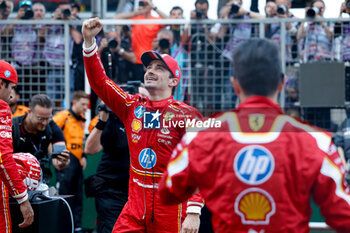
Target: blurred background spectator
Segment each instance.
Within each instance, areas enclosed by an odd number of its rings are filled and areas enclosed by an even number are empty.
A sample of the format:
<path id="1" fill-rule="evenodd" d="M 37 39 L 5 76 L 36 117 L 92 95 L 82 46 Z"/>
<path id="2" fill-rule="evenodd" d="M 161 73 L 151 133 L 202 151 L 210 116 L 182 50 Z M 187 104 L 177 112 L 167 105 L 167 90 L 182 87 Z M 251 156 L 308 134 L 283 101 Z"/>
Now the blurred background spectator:
<path id="1" fill-rule="evenodd" d="M 286 62 L 290 63 L 294 60 L 293 59 L 297 57 L 296 41 L 297 27 L 297 23 L 293 23 L 287 22 L 286 25 L 287 32 L 285 36 L 286 43 L 286 47 L 285 56 Z M 290 12 L 291 2 L 290 0 L 276 0 L 276 6 L 277 6 L 275 18 L 294 18 L 294 15 Z M 271 24 L 267 24 L 265 34 L 267 38 L 271 39 L 275 42 L 280 46 L 281 40 L 281 30 L 280 23 L 275 23 Z M 294 48 L 294 54 L 293 51 L 293 45 L 295 45 Z"/>
<path id="2" fill-rule="evenodd" d="M 332 50 L 332 45 L 333 33 L 330 27 L 327 26 L 326 22 L 301 22 L 299 28 L 298 27 L 297 39 L 302 41 L 302 52 L 301 57 L 304 62 L 310 61 L 323 60 L 329 60 L 333 59 Z M 305 7 L 305 18 L 322 18 L 326 7 L 324 1 L 320 0 L 316 0 L 312 2 L 311 7 Z"/>
<path id="3" fill-rule="evenodd" d="M 335 46 L 336 46 L 335 52 L 337 56 L 340 61 L 344 61 L 347 64 L 345 68 L 345 87 L 346 93 L 345 95 L 346 101 L 350 101 L 350 64 L 349 66 L 350 58 L 350 22 L 348 21 L 340 21 L 335 23 L 334 31 L 334 35 L 336 38 Z M 350 1 L 346 0 L 348 1 L 344 1 L 341 5 L 339 14 L 339 18 L 343 18 L 343 14 L 345 14 L 350 15 Z M 346 113 L 350 113 L 348 109 Z"/>
<path id="4" fill-rule="evenodd" d="M 36 3 L 34 3 L 32 7 L 34 15 L 34 17 L 32 17 L 36 20 L 41 20 L 45 18 L 46 10 L 45 6 L 42 3 L 38 2 Z"/>
<path id="5" fill-rule="evenodd" d="M 152 49 L 152 42 L 156 37 L 159 30 L 164 27 L 164 25 L 149 24 L 145 25 L 132 25 L 131 29 L 132 37 L 132 50 L 134 51 L 136 58 L 135 72 L 135 76 L 133 76 L 133 80 L 138 80 L 142 82 L 144 81 L 144 69 L 140 58 L 143 52 L 147 51 Z M 130 13 L 123 13 L 115 15 L 114 19 L 131 19 L 135 20 L 152 19 L 159 19 L 161 18 L 165 19 L 169 17 L 166 14 L 159 10 L 157 6 L 154 6 L 151 0 L 140 0 L 139 5 L 137 9 Z M 150 14 L 152 10 L 157 13 L 161 17 L 155 17 Z"/>
<path id="6" fill-rule="evenodd" d="M 82 47 L 83 41 L 79 39 L 80 35 L 76 34 L 78 35 L 75 35 L 76 39 L 73 39 L 74 42 L 73 46 L 72 59 L 70 78 L 70 82 L 71 90 L 76 91 L 81 90 L 85 90 L 84 61 L 83 62 Z M 80 15 L 79 17 L 80 11 L 80 5 L 78 4 L 71 4 L 71 19 L 74 20 L 81 20 Z M 81 25 L 71 25 L 73 26 L 70 26 L 75 28 L 74 33 L 79 32 L 80 34 L 81 30 Z M 73 33 L 72 36 L 73 38 Z"/>
<path id="7" fill-rule="evenodd" d="M 0 3 L 0 18 L 1 20 L 5 20 L 8 19 L 10 14 L 12 13 L 13 9 L 13 2 L 10 0 L 2 0 Z"/>
<path id="8" fill-rule="evenodd" d="M 265 7 L 264 11 L 265 9 L 265 14 L 266 18 L 272 18 L 276 16 L 277 14 L 277 5 L 275 1 L 276 0 L 268 0 L 266 3 Z"/>
<path id="9" fill-rule="evenodd" d="M 227 30 L 231 36 L 229 41 L 226 45 L 222 55 L 224 57 L 232 62 L 232 55 L 235 48 L 242 42 L 258 34 L 258 28 L 256 24 L 242 23 L 235 24 L 230 25 L 224 25 L 222 29 L 224 31 L 223 35 Z M 224 8 L 222 14 L 224 19 L 236 19 L 265 18 L 265 17 L 255 12 L 246 10 L 242 7 L 243 1 L 241 0 L 233 0 L 228 2 Z"/>
<path id="10" fill-rule="evenodd" d="M 183 48 L 183 46 L 179 43 L 175 43 L 175 40 L 173 30 L 172 30 L 164 28 L 158 32 L 157 37 L 153 42 L 153 50 L 154 50 L 162 54 L 168 54 L 172 57 L 177 61 L 182 72 L 182 77 L 178 85 L 174 91 L 174 99 L 183 101 L 184 97 L 184 94 L 186 90 L 184 89 L 183 85 L 188 83 L 188 78 L 187 65 L 188 67 L 186 60 L 187 56 L 186 52 Z"/>
<path id="11" fill-rule="evenodd" d="M 172 24 L 171 26 L 170 24 L 170 30 L 172 30 L 174 37 L 174 41 L 175 45 L 179 47 L 181 42 L 182 33 L 181 29 L 181 25 Z M 184 19 L 183 13 L 183 9 L 179 6 L 175 6 L 171 9 L 169 18 L 172 19 Z"/>
<path id="12" fill-rule="evenodd" d="M 8 34 L 8 25 L 6 24 L 1 24 L 0 22 L 0 56 L 2 59 L 6 59 L 10 57 L 9 53 L 9 47 L 11 39 L 10 35 L 9 37 Z M 0 20 L 8 20 L 11 13 L 12 13 L 13 9 L 13 2 L 9 0 L 3 0 L 1 1 L 0 2 Z"/>
<path id="13" fill-rule="evenodd" d="M 191 63 L 189 65 L 191 66 L 190 81 L 191 90 L 188 92 L 192 92 L 191 96 L 185 96 L 185 102 L 190 98 L 193 104 L 192 105 L 202 112 L 212 112 L 212 96 L 213 92 L 214 72 L 213 53 L 214 47 L 213 49 L 214 36 L 210 30 L 213 25 L 203 24 L 190 24 L 184 31 L 182 40 L 186 49 L 190 55 L 190 59 Z M 195 9 L 190 12 L 190 20 L 203 20 L 208 19 L 209 2 L 206 0 L 196 0 L 194 5 Z"/>
<path id="14" fill-rule="evenodd" d="M 96 36 L 96 40 L 102 63 L 105 69 L 107 76 L 117 83 L 121 84 L 133 79 L 139 74 L 135 67 L 136 58 L 135 54 L 132 49 L 131 44 L 131 32 L 129 26 L 125 25 L 123 26 L 119 26 L 111 31 L 107 33 L 103 30 Z M 91 109 L 96 109 L 97 105 L 96 105 L 98 98 L 96 94 L 92 90 L 91 95 Z M 93 112 L 92 117 L 96 116 Z"/>
<path id="15" fill-rule="evenodd" d="M 44 36 L 45 42 L 43 50 L 43 56 L 49 67 L 46 84 L 46 92 L 51 99 L 53 99 L 56 107 L 60 107 L 62 103 L 59 100 L 63 99 L 64 95 L 64 61 L 65 45 L 64 40 L 64 29 L 63 25 L 53 24 L 55 25 L 47 25 L 40 30 L 40 34 Z M 70 3 L 66 2 L 60 2 L 53 15 L 52 20 L 71 20 L 75 18 L 71 14 L 71 7 Z M 82 43 L 82 37 L 81 32 L 76 29 L 75 27 L 71 26 L 70 29 L 70 39 L 71 41 L 69 46 L 70 56 L 71 75 L 74 71 L 74 69 L 72 61 L 73 43 L 80 44 Z M 70 92 L 72 96 L 74 89 L 74 76 L 70 78 Z"/>
<path id="16" fill-rule="evenodd" d="M 83 203 L 83 171 L 86 167 L 86 158 L 83 153 L 85 119 L 84 115 L 89 105 L 89 95 L 82 91 L 75 91 L 73 94 L 73 101 L 70 109 L 61 111 L 55 114 L 52 120 L 61 128 L 66 141 L 66 146 L 70 153 L 70 162 L 69 166 L 57 172 L 57 181 L 56 186 L 60 195 L 74 195 L 72 206 L 74 217 L 74 222 L 75 232 L 82 232 L 82 227 L 81 223 Z"/>
<path id="17" fill-rule="evenodd" d="M 21 97 L 19 92 L 17 88 L 17 87 L 11 90 L 11 97 L 8 103 L 11 109 L 12 115 L 12 117 L 15 117 L 22 116 L 28 113 L 29 112 L 29 108 L 27 106 L 19 105 L 18 102 Z"/>

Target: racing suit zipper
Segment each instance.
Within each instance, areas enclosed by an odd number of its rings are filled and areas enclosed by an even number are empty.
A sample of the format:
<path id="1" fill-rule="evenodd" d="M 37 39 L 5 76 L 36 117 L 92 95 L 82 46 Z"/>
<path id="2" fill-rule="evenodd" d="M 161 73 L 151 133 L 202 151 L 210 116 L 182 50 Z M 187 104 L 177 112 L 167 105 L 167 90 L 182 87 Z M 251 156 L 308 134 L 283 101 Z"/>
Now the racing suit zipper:
<path id="1" fill-rule="evenodd" d="M 152 210 L 151 221 L 153 224 L 154 220 L 154 211 L 155 195 L 155 183 L 154 172 L 154 168 L 152 165 L 152 174 L 153 190 L 153 195 L 152 206 Z M 150 146 L 150 158 L 151 156 L 152 146 Z M 152 157 L 151 159 L 151 164 L 153 164 Z"/>
<path id="2" fill-rule="evenodd" d="M 152 205 L 151 222 L 154 222 L 154 211 L 155 193 L 155 186 L 154 171 L 154 167 L 152 166 L 152 177 L 153 189 Z M 145 218 L 147 206 L 146 205 L 146 200 L 145 187 L 143 187 L 143 191 L 144 207 L 144 213 L 142 219 L 144 219 Z M 151 155 L 152 150 L 152 146 L 150 146 L 149 151 L 149 155 L 148 160 L 146 164 L 148 164 L 150 161 L 152 165 L 153 164 L 153 161 Z M 144 175 L 144 180 L 143 184 L 145 185 L 146 181 L 146 172 Z"/>

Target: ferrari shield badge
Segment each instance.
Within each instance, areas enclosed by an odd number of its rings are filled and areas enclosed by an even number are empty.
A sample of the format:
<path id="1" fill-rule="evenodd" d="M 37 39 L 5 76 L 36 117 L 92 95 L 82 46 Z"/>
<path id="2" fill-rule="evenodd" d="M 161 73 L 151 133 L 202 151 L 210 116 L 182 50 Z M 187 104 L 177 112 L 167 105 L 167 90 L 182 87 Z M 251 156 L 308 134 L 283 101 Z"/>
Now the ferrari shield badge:
<path id="1" fill-rule="evenodd" d="M 249 115 L 249 120 L 248 120 L 250 128 L 254 131 L 257 131 L 261 129 L 264 124 L 265 120 L 265 115 L 263 114 L 253 114 Z"/>

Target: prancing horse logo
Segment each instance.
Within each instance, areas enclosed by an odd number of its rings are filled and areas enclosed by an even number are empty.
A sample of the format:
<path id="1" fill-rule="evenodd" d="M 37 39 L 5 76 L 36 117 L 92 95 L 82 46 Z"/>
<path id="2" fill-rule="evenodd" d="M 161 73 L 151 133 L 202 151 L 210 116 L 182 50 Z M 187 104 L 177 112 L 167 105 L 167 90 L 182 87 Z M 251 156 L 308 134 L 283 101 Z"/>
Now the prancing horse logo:
<path id="1" fill-rule="evenodd" d="M 265 119 L 265 115 L 263 114 L 250 114 L 249 117 L 249 125 L 252 130 L 256 132 L 257 131 L 261 129 L 261 128 L 264 124 Z"/>

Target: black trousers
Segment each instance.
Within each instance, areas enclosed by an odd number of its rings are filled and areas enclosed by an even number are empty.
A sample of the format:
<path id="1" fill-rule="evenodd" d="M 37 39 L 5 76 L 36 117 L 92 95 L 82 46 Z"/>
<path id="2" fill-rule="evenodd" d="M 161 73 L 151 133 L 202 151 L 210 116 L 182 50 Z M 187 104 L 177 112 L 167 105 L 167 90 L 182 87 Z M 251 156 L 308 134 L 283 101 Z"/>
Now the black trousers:
<path id="1" fill-rule="evenodd" d="M 78 159 L 72 154 L 70 154 L 70 165 L 66 168 L 56 172 L 57 180 L 59 184 L 58 191 L 60 195 L 74 195 L 73 201 L 71 206 L 74 218 L 74 224 L 75 228 L 81 227 L 82 212 L 83 190 L 83 178 L 82 167 Z"/>
<path id="2" fill-rule="evenodd" d="M 124 206 L 128 199 L 128 193 L 125 191 L 120 191 L 110 187 L 105 187 L 97 193 L 95 197 L 95 203 L 97 214 L 97 233 L 111 233 L 114 226 Z"/>

